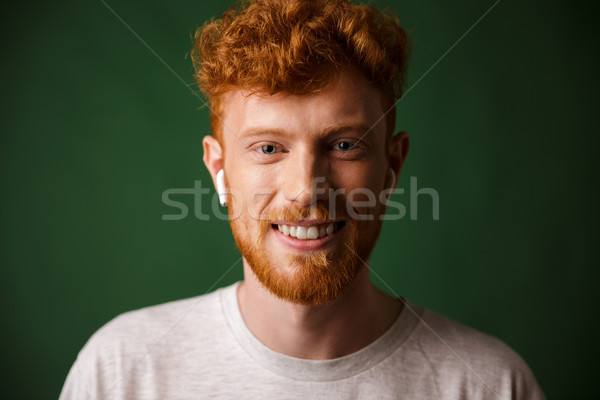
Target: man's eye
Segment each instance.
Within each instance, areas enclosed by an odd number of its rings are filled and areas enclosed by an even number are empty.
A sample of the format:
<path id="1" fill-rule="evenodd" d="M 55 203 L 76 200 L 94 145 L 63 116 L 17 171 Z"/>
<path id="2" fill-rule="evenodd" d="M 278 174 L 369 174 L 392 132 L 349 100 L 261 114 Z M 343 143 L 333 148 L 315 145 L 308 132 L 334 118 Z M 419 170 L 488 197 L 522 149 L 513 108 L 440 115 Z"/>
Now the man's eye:
<path id="1" fill-rule="evenodd" d="M 275 154 L 277 151 L 277 147 L 269 144 L 270 145 L 265 145 L 261 147 L 261 152 L 265 154 Z"/>
<path id="2" fill-rule="evenodd" d="M 343 151 L 348 151 L 352 150 L 355 146 L 355 144 L 351 142 L 347 141 L 342 141 L 337 143 L 333 146 L 338 150 Z"/>

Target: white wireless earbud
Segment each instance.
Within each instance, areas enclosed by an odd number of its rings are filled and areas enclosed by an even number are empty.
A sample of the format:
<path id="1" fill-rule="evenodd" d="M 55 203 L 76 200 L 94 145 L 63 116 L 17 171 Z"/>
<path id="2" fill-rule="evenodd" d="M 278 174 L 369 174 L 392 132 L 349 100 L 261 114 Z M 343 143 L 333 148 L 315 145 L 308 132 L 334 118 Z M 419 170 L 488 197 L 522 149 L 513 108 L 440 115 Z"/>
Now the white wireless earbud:
<path id="1" fill-rule="evenodd" d="M 225 183 L 224 170 L 220 169 L 217 174 L 216 178 L 216 182 L 217 190 L 219 197 L 219 199 L 221 206 L 226 206 L 227 202 L 227 196 L 226 192 Z"/>

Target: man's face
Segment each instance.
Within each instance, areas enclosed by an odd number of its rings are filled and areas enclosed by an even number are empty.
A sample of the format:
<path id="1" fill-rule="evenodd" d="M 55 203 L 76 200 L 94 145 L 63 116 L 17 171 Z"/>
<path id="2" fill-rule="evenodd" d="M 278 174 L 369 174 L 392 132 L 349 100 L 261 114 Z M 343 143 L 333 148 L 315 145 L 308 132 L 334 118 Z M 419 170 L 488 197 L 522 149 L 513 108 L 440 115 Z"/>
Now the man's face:
<path id="1" fill-rule="evenodd" d="M 389 156 L 385 144 L 385 122 L 380 93 L 357 74 L 347 73 L 329 89 L 317 94 L 300 96 L 283 93 L 272 95 L 253 95 L 240 91 L 231 91 L 225 95 L 223 120 L 224 168 L 227 183 L 232 231 L 243 256 L 263 285 L 274 294 L 292 302 L 304 304 L 322 304 L 336 299 L 348 289 L 372 250 L 381 227 L 380 215 L 385 211 L 380 196 L 381 190 L 394 184 L 389 178 Z"/>

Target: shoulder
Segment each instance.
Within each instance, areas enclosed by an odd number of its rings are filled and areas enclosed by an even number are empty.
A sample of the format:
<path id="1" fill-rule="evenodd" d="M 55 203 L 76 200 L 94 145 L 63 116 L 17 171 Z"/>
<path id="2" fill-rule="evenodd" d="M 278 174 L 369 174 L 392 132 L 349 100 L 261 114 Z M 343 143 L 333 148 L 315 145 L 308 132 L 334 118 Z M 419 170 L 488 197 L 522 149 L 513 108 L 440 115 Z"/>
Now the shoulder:
<path id="1" fill-rule="evenodd" d="M 220 298 L 223 292 L 236 290 L 236 284 L 205 295 L 170 302 L 123 313 L 105 324 L 93 334 L 79 353 L 77 359 L 71 369 L 64 386 L 61 399 L 85 397 L 93 398 L 93 394 L 97 395 L 105 393 L 118 384 L 123 387 L 131 382 L 142 381 L 151 376 L 156 377 L 158 365 L 177 365 L 177 360 L 186 359 L 185 355 L 209 355 L 218 350 L 229 337 L 228 327 L 222 312 Z"/>
<path id="2" fill-rule="evenodd" d="M 423 309 L 421 322 L 419 326 L 420 339 L 428 344 L 430 350 L 438 353 L 443 357 L 447 357 L 452 362 L 457 362 L 464 364 L 468 362 L 471 367 L 478 368 L 490 367 L 494 366 L 518 370 L 529 370 L 528 366 L 520 356 L 510 347 L 500 339 L 462 324 L 428 309 Z"/>
<path id="3" fill-rule="evenodd" d="M 222 316 L 219 295 L 224 290 L 231 290 L 231 286 L 200 296 L 165 303 L 123 313 L 111 320 L 94 333 L 84 348 L 115 346 L 126 343 L 130 346 L 139 347 L 147 346 L 164 337 L 172 335 L 180 337 L 192 329 L 201 334 L 203 331 L 218 327 L 218 323 Z"/>
<path id="4" fill-rule="evenodd" d="M 532 372 L 524 360 L 510 347 L 499 339 L 469 327 L 425 308 L 418 307 L 420 320 L 409 340 L 409 347 L 414 352 L 414 356 L 423 360 L 427 366 L 446 387 L 451 387 L 470 398 L 486 398 L 490 396 L 502 399 L 543 399 L 544 395 L 539 388 Z"/>

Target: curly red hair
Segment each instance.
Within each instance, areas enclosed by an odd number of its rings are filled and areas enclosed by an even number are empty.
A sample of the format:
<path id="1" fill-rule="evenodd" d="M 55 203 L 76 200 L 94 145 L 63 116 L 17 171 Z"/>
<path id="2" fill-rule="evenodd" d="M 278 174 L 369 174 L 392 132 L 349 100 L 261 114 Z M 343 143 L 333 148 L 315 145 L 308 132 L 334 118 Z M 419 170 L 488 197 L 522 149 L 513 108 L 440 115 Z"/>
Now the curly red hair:
<path id="1" fill-rule="evenodd" d="M 195 79 L 211 105 L 211 128 L 216 138 L 220 140 L 221 136 L 222 95 L 233 88 L 272 94 L 283 91 L 295 94 L 315 93 L 324 90 L 340 73 L 350 68 L 356 69 L 370 82 L 381 90 L 386 111 L 402 94 L 409 55 L 409 44 L 407 35 L 395 17 L 384 14 L 370 6 L 350 4 L 348 0 L 252 0 L 240 2 L 228 9 L 220 19 L 210 21 L 196 31 L 191 55 L 195 70 Z M 395 109 L 387 114 L 387 130 L 390 136 L 395 124 Z"/>

